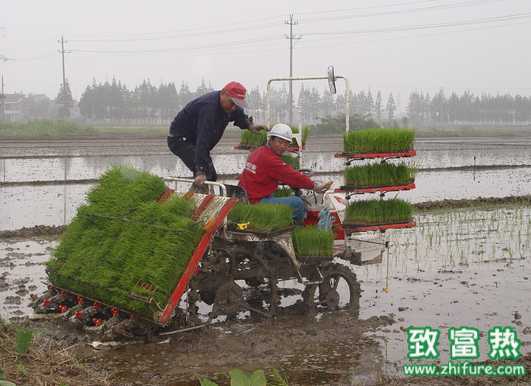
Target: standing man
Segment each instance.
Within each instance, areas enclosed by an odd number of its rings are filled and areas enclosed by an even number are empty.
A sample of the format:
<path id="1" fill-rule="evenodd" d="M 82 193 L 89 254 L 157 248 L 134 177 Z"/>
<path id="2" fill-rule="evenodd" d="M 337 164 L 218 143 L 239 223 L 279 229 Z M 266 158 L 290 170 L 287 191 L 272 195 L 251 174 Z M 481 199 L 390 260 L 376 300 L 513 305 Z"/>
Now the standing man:
<path id="1" fill-rule="evenodd" d="M 279 197 L 271 197 L 281 183 L 294 188 L 310 189 L 319 192 L 325 192 L 331 187 L 332 183 L 318 184 L 311 179 L 283 161 L 281 157 L 287 150 L 292 140 L 292 130 L 288 125 L 280 123 L 273 126 L 268 135 L 269 139 L 267 144 L 256 149 L 249 156 L 244 170 L 240 176 L 240 185 L 245 191 L 250 202 L 254 203 L 263 202 L 261 203 L 281 204 L 289 206 L 293 209 L 293 219 L 296 224 L 302 224 L 306 214 L 305 206 L 303 201 L 299 196 Z"/>
<path id="2" fill-rule="evenodd" d="M 245 106 L 246 89 L 242 84 L 232 81 L 225 85 L 222 90 L 211 92 L 197 98 L 188 103 L 177 115 L 171 124 L 167 140 L 169 149 L 184 162 L 187 167 L 194 175 L 195 184 L 199 186 L 203 184 L 205 180 L 216 181 L 217 174 L 211 158 L 210 152 L 220 140 L 229 122 L 234 122 L 234 124 L 242 129 L 257 131 L 265 127 L 259 126 L 254 126 L 252 118 L 246 115 L 243 110 Z"/>

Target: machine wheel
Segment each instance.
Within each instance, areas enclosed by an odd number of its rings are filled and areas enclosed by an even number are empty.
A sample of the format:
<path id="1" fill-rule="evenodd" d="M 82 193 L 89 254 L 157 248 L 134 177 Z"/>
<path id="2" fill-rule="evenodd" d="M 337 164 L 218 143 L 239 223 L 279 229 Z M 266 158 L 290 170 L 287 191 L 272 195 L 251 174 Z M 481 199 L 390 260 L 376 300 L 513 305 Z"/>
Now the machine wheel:
<path id="1" fill-rule="evenodd" d="M 250 287 L 258 287 L 264 284 L 265 282 L 263 278 L 248 278 L 250 279 L 245 279 L 245 283 Z"/>
<path id="2" fill-rule="evenodd" d="M 311 312 L 321 312 L 334 311 L 340 309 L 346 309 L 351 310 L 357 317 L 359 314 L 359 305 L 361 293 L 360 286 L 355 274 L 347 267 L 341 264 L 333 263 L 322 268 L 323 282 L 318 285 L 307 285 L 303 293 L 303 300 L 307 310 Z"/>
<path id="3" fill-rule="evenodd" d="M 230 319 L 234 319 L 242 307 L 243 297 L 242 288 L 232 280 L 230 280 L 218 288 L 216 292 L 215 299 L 211 313 L 211 317 L 215 318 L 220 315 L 226 315 Z"/>

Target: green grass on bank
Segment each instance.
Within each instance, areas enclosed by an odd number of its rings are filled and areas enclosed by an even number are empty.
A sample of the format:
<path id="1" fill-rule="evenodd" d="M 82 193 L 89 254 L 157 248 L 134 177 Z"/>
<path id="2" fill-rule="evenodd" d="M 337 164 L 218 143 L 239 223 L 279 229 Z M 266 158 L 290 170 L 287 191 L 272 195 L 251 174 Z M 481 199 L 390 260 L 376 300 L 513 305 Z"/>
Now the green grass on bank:
<path id="1" fill-rule="evenodd" d="M 377 153 L 396 152 L 400 152 L 412 150 L 414 146 L 415 135 L 415 131 L 411 129 L 392 128 L 392 129 L 377 128 L 373 129 L 367 129 L 351 131 L 344 135 L 344 152 L 351 154 Z"/>
<path id="2" fill-rule="evenodd" d="M 74 121 L 64 120 L 41 119 L 27 122 L 0 122 L 0 139 L 50 139 L 87 138 L 96 138 L 120 136 L 164 138 L 167 134 L 170 123 L 159 125 L 147 125 L 136 126 L 116 123 L 103 123 L 85 124 Z M 531 137 L 531 127 L 490 127 L 415 128 L 416 138 L 480 137 Z M 341 137 L 341 130 L 315 130 L 313 137 Z M 248 130 L 243 131 L 238 128 L 228 127 L 224 137 L 237 138 Z M 307 142 L 310 129 L 307 127 L 303 127 L 303 143 Z M 299 129 L 294 128 L 294 133 Z M 263 138 L 259 143 L 264 143 Z M 353 128 L 352 131 L 360 131 Z"/>
<path id="3" fill-rule="evenodd" d="M 368 225 L 379 225 L 409 222 L 412 218 L 413 214 L 413 209 L 412 205 L 405 201 L 398 199 L 381 200 L 377 199 L 371 200 L 353 201 L 346 209 L 345 224 Z"/>
<path id="4" fill-rule="evenodd" d="M 158 177 L 129 168 L 117 167 L 105 173 L 100 182 L 88 195 L 87 205 L 80 207 L 76 216 L 67 228 L 53 257 L 46 265 L 50 281 L 57 286 L 66 288 L 86 296 L 150 317 L 157 307 L 129 297 L 131 293 L 151 297 L 159 306 L 164 307 L 171 292 L 176 285 L 203 232 L 201 225 L 189 220 L 194 209 L 192 202 L 176 196 L 161 205 L 155 201 L 165 189 L 164 181 Z M 151 284 L 156 290 L 152 293 L 136 286 L 139 281 Z"/>
<path id="5" fill-rule="evenodd" d="M 113 136 L 123 136 L 160 137 L 165 137 L 168 132 L 168 127 L 100 127 L 78 123 L 73 121 L 61 120 L 36 120 L 27 122 L 0 122 L 0 139 L 57 139 L 80 138 L 95 138 Z"/>
<path id="6" fill-rule="evenodd" d="M 413 182 L 415 178 L 415 168 L 411 167 L 404 163 L 395 164 L 387 163 L 374 163 L 376 164 L 371 164 L 349 167 L 346 168 L 344 172 L 345 180 L 345 185 L 352 188 L 362 188 L 373 187 L 392 186 L 409 184 Z"/>
<path id="7" fill-rule="evenodd" d="M 27 138 L 59 138 L 77 135 L 94 135 L 98 132 L 93 127 L 81 125 L 71 121 L 51 120 L 37 120 L 23 123 L 15 122 L 0 122 L 0 137 Z"/>

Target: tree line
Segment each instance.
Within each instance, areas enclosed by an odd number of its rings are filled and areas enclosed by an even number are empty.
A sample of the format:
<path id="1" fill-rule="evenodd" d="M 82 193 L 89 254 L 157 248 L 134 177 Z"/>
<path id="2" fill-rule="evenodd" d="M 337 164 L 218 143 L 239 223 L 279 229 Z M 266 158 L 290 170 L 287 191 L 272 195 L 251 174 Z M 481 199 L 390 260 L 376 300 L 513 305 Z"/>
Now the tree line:
<path id="1" fill-rule="evenodd" d="M 24 119 L 73 117 L 92 122 L 115 122 L 119 124 L 168 124 L 178 112 L 191 100 L 213 90 L 212 86 L 203 82 L 193 90 L 184 81 L 178 86 L 172 82 L 153 85 L 150 80 L 145 80 L 140 84 L 131 89 L 118 80 L 99 82 L 95 80 L 85 88 L 78 103 L 73 101 L 69 85 L 61 87 L 56 98 L 52 100 L 43 95 L 20 95 L 22 99 L 21 108 Z M 442 90 L 433 96 L 427 93 L 415 92 L 410 94 L 405 115 L 397 113 L 397 103 L 392 93 L 384 96 L 381 91 L 363 90 L 349 93 L 350 115 L 372 120 L 383 126 L 398 126 L 406 124 L 415 127 L 439 125 L 444 126 L 454 126 L 466 123 L 481 125 L 500 124 L 529 124 L 531 120 L 531 97 L 519 95 L 492 95 L 488 94 L 476 95 L 468 91 L 460 95 L 454 92 L 447 96 Z M 328 118 L 338 117 L 345 114 L 345 94 L 332 95 L 327 89 L 321 91 L 314 87 L 310 88 L 303 85 L 295 96 L 293 110 L 295 123 L 314 124 Z M 288 121 L 288 92 L 286 86 L 278 88 L 272 88 L 270 98 L 271 122 Z M 257 121 L 266 122 L 267 100 L 265 90 L 255 87 L 248 90 L 248 111 Z"/>
<path id="2" fill-rule="evenodd" d="M 531 120 L 531 97 L 518 95 L 491 95 L 487 94 L 477 95 L 467 91 L 460 95 L 453 92 L 447 97 L 442 90 L 433 96 L 417 92 L 410 93 L 408 108 L 408 117 L 412 126 L 418 126 L 438 124 L 452 125 L 465 123 L 486 124 L 529 124 Z"/>
<path id="3" fill-rule="evenodd" d="M 119 81 L 114 79 L 110 82 L 98 83 L 94 81 L 91 85 L 87 86 L 79 101 L 79 107 L 81 115 L 90 120 L 147 120 L 164 121 L 171 120 L 179 110 L 196 97 L 214 90 L 203 82 L 193 92 L 186 83 L 182 83 L 178 89 L 174 83 L 162 83 L 155 87 L 149 80 L 143 81 L 140 85 L 131 90 Z M 345 98 L 343 94 L 333 95 L 327 90 L 321 93 L 318 89 L 301 87 L 298 95 L 294 101 L 294 115 L 298 121 L 306 123 L 313 123 L 321 118 L 345 113 Z M 371 115 L 378 121 L 394 119 L 397 107 L 393 95 L 389 94 L 384 102 L 381 92 L 377 92 L 373 98 L 371 91 L 362 91 L 349 94 L 350 114 Z M 270 102 L 271 116 L 273 121 L 286 121 L 288 114 L 288 92 L 286 87 L 271 89 Z M 248 91 L 247 103 L 249 112 L 259 120 L 264 121 L 266 117 L 267 105 L 267 94 L 256 87 Z"/>

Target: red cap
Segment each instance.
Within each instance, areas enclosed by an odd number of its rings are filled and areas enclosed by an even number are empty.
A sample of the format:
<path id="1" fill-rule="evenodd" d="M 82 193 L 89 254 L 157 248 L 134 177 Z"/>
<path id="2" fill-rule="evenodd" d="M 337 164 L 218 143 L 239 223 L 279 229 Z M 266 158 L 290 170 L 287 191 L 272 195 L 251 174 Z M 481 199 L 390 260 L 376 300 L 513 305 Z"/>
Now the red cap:
<path id="1" fill-rule="evenodd" d="M 246 107 L 245 99 L 246 93 L 246 89 L 240 82 L 231 81 L 224 86 L 222 90 L 229 96 L 236 105 L 242 108 Z"/>

